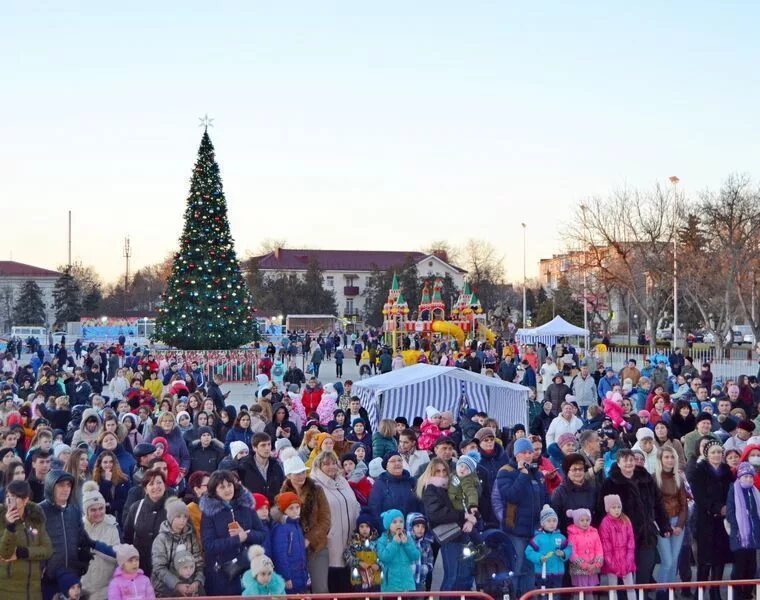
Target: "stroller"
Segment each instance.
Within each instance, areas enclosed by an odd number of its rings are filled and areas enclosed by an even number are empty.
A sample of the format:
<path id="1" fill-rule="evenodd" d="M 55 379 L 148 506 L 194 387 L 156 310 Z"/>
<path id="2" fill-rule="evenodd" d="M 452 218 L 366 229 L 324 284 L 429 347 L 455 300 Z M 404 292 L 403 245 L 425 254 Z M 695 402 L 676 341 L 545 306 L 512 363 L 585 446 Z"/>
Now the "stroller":
<path id="1" fill-rule="evenodd" d="M 512 588 L 512 573 L 509 569 L 509 562 L 507 550 L 508 540 L 506 534 L 499 529 L 487 529 L 481 534 L 482 540 L 487 549 L 486 553 L 475 561 L 475 579 L 476 589 L 495 598 L 508 597 L 513 597 Z"/>

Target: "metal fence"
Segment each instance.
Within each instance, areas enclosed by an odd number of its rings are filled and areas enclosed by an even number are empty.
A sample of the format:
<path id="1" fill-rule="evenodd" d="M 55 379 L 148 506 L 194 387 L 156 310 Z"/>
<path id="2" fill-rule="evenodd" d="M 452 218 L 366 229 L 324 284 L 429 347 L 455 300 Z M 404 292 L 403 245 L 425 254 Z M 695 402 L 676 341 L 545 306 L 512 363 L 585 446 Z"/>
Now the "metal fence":
<path id="1" fill-rule="evenodd" d="M 261 600 L 271 600 L 277 598 L 292 600 L 380 600 L 424 599 L 428 600 L 445 599 L 472 600 L 494 600 L 493 596 L 480 592 L 473 591 L 429 592 L 357 592 L 350 593 L 300 594 L 287 593 L 287 595 L 275 596 L 247 596 L 245 597 Z M 240 596 L 215 596 L 197 597 L 197 600 L 239 600 Z M 171 598 L 167 600 L 183 600 L 180 598 Z"/>

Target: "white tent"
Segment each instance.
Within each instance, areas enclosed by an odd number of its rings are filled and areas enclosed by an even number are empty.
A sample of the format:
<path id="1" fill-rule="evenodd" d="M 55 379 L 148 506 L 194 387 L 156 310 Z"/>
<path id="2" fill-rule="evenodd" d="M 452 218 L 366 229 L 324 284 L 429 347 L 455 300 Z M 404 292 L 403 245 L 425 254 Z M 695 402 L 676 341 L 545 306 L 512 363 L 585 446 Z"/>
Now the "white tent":
<path id="1" fill-rule="evenodd" d="M 537 343 L 542 342 L 550 346 L 554 344 L 558 338 L 578 336 L 585 338 L 589 336 L 589 331 L 583 328 L 574 325 L 568 322 L 559 316 L 557 316 L 549 322 L 539 327 L 531 329 L 519 329 L 516 334 L 519 340 L 524 343 Z"/>
<path id="2" fill-rule="evenodd" d="M 501 426 L 511 426 L 517 423 L 527 424 L 528 412 L 528 388 L 523 386 L 455 367 L 446 367 L 423 364 L 418 364 L 356 382 L 351 392 L 358 396 L 367 410 L 373 427 L 381 419 L 405 416 L 411 425 L 414 416 L 425 416 L 425 409 L 429 404 L 442 411 L 450 411 L 457 415 L 464 400 L 470 408 L 483 411 L 497 420 Z"/>

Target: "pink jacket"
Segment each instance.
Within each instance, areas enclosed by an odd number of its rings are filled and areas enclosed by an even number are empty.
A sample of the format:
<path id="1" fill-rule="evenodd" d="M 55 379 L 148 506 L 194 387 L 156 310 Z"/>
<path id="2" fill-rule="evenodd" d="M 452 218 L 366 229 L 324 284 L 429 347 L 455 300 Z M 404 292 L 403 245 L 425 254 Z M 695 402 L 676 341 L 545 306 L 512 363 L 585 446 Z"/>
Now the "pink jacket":
<path id="1" fill-rule="evenodd" d="M 614 574 L 620 577 L 636 572 L 635 556 L 635 544 L 633 528 L 629 519 L 616 519 L 608 515 L 602 521 L 599 528 L 599 534 L 604 554 L 604 562 L 601 573 L 608 574 Z"/>
<path id="2" fill-rule="evenodd" d="M 624 412 L 623 408 L 616 399 L 621 396 L 616 393 L 608 392 L 607 396 L 602 400 L 604 414 L 611 419 L 615 427 L 619 429 L 625 425 L 625 420 L 623 416 Z"/>
<path id="3" fill-rule="evenodd" d="M 149 578 L 145 575 L 141 569 L 132 575 L 128 575 L 123 572 L 121 567 L 117 567 L 108 588 L 108 600 L 155 600 L 156 596 Z"/>
<path id="4" fill-rule="evenodd" d="M 418 440 L 418 449 L 427 451 L 432 449 L 435 442 L 443 433 L 437 425 L 425 418 L 420 428 L 421 434 Z"/>
<path id="5" fill-rule="evenodd" d="M 325 388 L 320 402 L 317 408 L 317 412 L 321 426 L 327 426 L 334 417 L 333 414 L 337 407 L 338 394 L 333 390 L 328 390 L 329 383 Z"/>
<path id="6" fill-rule="evenodd" d="M 568 525 L 568 543 L 572 546 L 573 550 L 572 555 L 570 560 L 569 571 L 571 575 L 594 575 L 599 573 L 604 561 L 604 555 L 602 547 L 602 543 L 596 528 L 590 526 L 587 530 L 582 530 L 574 524 Z"/>

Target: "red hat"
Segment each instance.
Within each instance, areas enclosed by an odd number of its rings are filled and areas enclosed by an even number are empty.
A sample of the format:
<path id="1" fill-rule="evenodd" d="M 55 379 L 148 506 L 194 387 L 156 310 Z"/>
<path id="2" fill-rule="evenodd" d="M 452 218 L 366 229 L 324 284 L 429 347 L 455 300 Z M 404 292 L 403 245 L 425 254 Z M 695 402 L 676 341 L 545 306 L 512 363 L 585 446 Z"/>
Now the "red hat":
<path id="1" fill-rule="evenodd" d="M 269 507 L 270 503 L 268 499 L 265 495 L 258 493 L 254 493 L 253 498 L 255 502 L 255 510 L 258 510 L 263 507 Z"/>
<path id="2" fill-rule="evenodd" d="M 293 504 L 297 504 L 300 506 L 302 502 L 298 495 L 292 492 L 285 492 L 278 495 L 275 499 L 278 507 L 283 514 L 288 507 Z"/>

